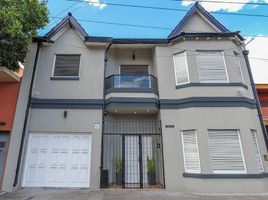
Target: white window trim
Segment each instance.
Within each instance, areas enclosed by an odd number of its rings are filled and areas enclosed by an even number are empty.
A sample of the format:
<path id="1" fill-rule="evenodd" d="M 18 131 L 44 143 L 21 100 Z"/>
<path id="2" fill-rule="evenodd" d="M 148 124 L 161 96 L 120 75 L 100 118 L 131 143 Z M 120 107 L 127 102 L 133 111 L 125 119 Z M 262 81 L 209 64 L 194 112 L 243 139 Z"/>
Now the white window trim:
<path id="1" fill-rule="evenodd" d="M 264 167 L 262 158 L 259 145 L 257 134 L 257 131 L 255 129 L 251 129 L 252 132 L 254 132 L 254 134 L 256 141 L 257 148 L 259 152 L 260 162 L 261 162 L 262 172 L 264 172 Z"/>
<path id="2" fill-rule="evenodd" d="M 223 59 L 225 69 L 227 80 L 226 84 L 227 83 L 230 83 L 228 71 L 226 63 L 226 60 L 224 54 L 224 50 L 218 50 L 212 49 L 214 50 L 195 50 L 195 55 L 197 55 L 199 51 L 200 52 L 205 52 L 205 51 L 209 52 L 216 51 L 221 52 Z M 200 76 L 198 66 L 196 66 L 198 71 L 198 74 L 199 82 L 201 82 L 200 80 Z M 219 83 L 217 82 L 212 82 L 215 83 Z M 201 83 L 205 83 L 207 82 L 203 82 Z M 195 59 L 197 59 L 196 56 Z"/>
<path id="3" fill-rule="evenodd" d="M 187 58 L 187 54 L 186 50 L 184 51 L 178 52 L 174 54 L 173 53 L 173 58 L 174 70 L 176 86 L 182 85 L 190 83 L 190 79 L 189 68 Z M 176 65 L 174 57 L 176 55 L 181 53 L 184 53 L 185 58 L 185 62 L 187 70 L 187 75 L 188 81 L 183 83 L 178 83 L 177 77 L 176 74 Z"/>
<path id="4" fill-rule="evenodd" d="M 240 58 L 240 54 L 235 51 L 234 50 L 234 54 L 239 66 L 241 76 L 242 80 L 242 83 L 245 83 L 242 69 Z"/>
<path id="5" fill-rule="evenodd" d="M 229 170 L 213 170 L 213 166 L 212 169 L 212 173 L 215 174 L 247 174 L 247 169 L 245 161 L 243 147 L 241 141 L 240 132 L 237 128 L 236 131 L 238 134 L 239 143 L 242 157 L 243 165 L 244 167 L 244 171 L 240 170 L 233 170 L 235 171 Z M 234 129 L 208 129 L 207 132 L 208 133 L 207 135 L 209 138 L 209 131 L 234 131 Z M 211 156 L 211 152 L 209 147 L 209 152 L 211 165 L 212 165 Z M 209 145 L 210 147 L 210 144 Z"/>
<path id="6" fill-rule="evenodd" d="M 66 79 L 71 78 L 80 78 L 81 66 L 82 54 L 74 54 L 76 53 L 71 54 L 57 53 L 55 54 L 54 55 L 54 61 L 53 61 L 54 63 L 52 69 L 52 73 L 51 77 L 60 78 L 68 78 Z M 67 55 L 65 56 L 72 55 L 79 55 L 80 57 L 78 72 L 79 72 L 78 75 L 79 76 L 54 76 L 55 67 L 56 59 L 57 55 Z"/>
<path id="7" fill-rule="evenodd" d="M 185 173 L 193 173 L 200 174 L 201 172 L 201 167 L 200 158 L 199 149 L 198 140 L 197 133 L 195 129 L 191 129 L 187 130 L 182 130 L 181 133 L 182 146 L 183 152 L 184 168 Z M 197 151 L 198 157 L 198 161 L 199 169 L 200 171 L 198 172 L 194 170 L 187 170 L 186 167 L 186 162 L 184 146 L 184 141 L 183 132 L 185 131 L 194 131 L 196 140 Z"/>
<path id="8" fill-rule="evenodd" d="M 224 50 L 220 50 L 222 53 L 224 64 L 227 78 L 227 83 L 230 83 L 228 71 L 225 57 L 224 52 Z"/>

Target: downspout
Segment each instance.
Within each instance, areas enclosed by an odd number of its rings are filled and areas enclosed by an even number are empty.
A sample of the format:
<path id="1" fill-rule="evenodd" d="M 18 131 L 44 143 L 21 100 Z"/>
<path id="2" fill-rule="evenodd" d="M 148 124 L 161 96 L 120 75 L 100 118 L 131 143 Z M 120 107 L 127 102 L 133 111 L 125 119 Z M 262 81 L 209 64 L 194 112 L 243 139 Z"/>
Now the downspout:
<path id="1" fill-rule="evenodd" d="M 102 111 L 102 129 L 101 146 L 101 164 L 100 168 L 102 171 L 103 167 L 103 142 L 104 126 L 105 110 L 106 105 L 105 105 L 106 103 L 105 98 L 106 94 L 105 85 L 106 72 L 108 59 L 108 52 L 112 44 L 112 43 L 111 41 L 105 50 L 104 61 L 104 65 L 103 82 L 103 94 Z"/>
<path id="2" fill-rule="evenodd" d="M 254 81 L 252 73 L 248 56 L 249 52 L 248 50 L 243 50 L 243 54 L 245 59 L 247 68 L 248 70 L 251 86 L 253 92 L 254 98 L 255 98 L 257 107 L 258 115 L 262 130 L 266 145 L 266 149 L 268 150 L 268 140 L 267 131 L 263 120 L 262 115 L 261 107 L 257 92 Z"/>
<path id="3" fill-rule="evenodd" d="M 35 74 L 38 61 L 39 54 L 40 48 L 42 44 L 42 42 L 38 41 L 37 47 L 34 64 L 33 67 L 32 78 L 30 83 L 30 87 L 28 95 L 27 106 L 26 108 L 24 121 L 23 126 L 22 137 L 21 139 L 19 153 L 17 165 L 15 175 L 15 179 L 13 185 L 15 187 L 16 187 L 18 183 L 19 173 L 20 168 L 22 159 L 21 160 L 23 149 L 23 145 L 25 140 L 26 134 L 26 130 L 28 121 L 30 106 L 32 93 L 34 80 L 35 80 Z"/>

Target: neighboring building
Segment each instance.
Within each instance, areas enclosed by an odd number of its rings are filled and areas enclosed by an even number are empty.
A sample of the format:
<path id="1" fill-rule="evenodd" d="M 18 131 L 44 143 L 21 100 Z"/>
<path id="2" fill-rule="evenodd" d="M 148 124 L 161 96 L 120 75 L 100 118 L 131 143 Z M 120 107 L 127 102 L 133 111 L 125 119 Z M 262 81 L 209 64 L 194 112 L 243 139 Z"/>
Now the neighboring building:
<path id="1" fill-rule="evenodd" d="M 18 72 L 14 72 L 5 67 L 1 66 L 0 69 L 0 186 L 1 188 L 5 166 L 6 158 L 8 151 L 10 135 L 12 131 L 12 129 L 14 118 L 19 91 L 20 85 L 20 78 L 22 77 L 23 69 L 21 68 L 18 69 Z"/>
<path id="2" fill-rule="evenodd" d="M 67 16 L 42 38 L 36 38 L 29 48 L 29 53 L 26 60 L 26 69 L 22 83 L 11 141 L 12 149 L 9 153 L 2 189 L 9 191 L 18 187 L 88 187 L 95 190 L 101 187 L 120 188 L 160 188 L 177 191 L 201 193 L 263 193 L 268 191 L 268 164 L 264 159 L 267 155 L 266 143 L 267 137 L 262 121 L 259 117 L 260 112 L 255 89 L 242 37 L 236 32 L 230 32 L 197 3 L 196 3 L 166 39 L 144 39 L 99 37 L 89 36 L 71 14 Z M 31 98 L 27 108 L 29 93 Z"/>
<path id="3" fill-rule="evenodd" d="M 264 122 L 266 126 L 267 131 L 268 129 L 268 84 L 256 84 L 256 88 L 258 93 L 259 98 L 262 109 L 262 115 Z"/>

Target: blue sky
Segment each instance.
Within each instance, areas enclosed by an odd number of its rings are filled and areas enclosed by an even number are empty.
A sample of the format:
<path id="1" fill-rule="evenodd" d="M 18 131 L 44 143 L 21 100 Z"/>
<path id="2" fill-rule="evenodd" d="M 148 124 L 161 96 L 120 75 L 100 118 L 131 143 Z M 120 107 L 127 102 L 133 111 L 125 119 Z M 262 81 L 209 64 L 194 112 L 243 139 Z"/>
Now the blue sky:
<path id="1" fill-rule="evenodd" d="M 78 19 L 111 22 L 128 24 L 132 24 L 170 28 L 170 30 L 166 30 L 149 28 L 133 27 L 113 25 L 79 21 L 79 22 L 90 35 L 97 36 L 126 37 L 134 37 L 138 38 L 142 37 L 147 38 L 165 38 L 187 12 L 183 11 L 159 10 L 141 8 L 123 7 L 110 5 L 96 4 L 95 2 L 107 3 L 127 4 L 143 6 L 163 7 L 167 8 L 188 9 L 192 6 L 187 2 L 184 2 L 168 0 L 106 0 L 92 0 L 95 4 L 86 3 L 64 0 L 48 0 L 48 6 L 51 16 L 56 17 L 54 16 L 62 17 L 66 16 L 68 12 L 72 12 L 73 16 Z M 240 30 L 242 34 L 259 35 L 268 35 L 268 17 L 252 17 L 216 14 L 212 14 L 215 17 L 229 29 L 233 31 Z M 202 5 L 208 10 L 224 12 L 237 13 L 259 14 L 268 15 L 268 6 L 239 5 L 235 4 L 206 3 Z M 55 25 L 61 19 L 54 19 L 45 29 L 39 32 L 42 35 Z M 255 2 L 258 0 L 233 0 L 231 1 L 248 2 Z M 265 2 L 265 0 L 260 0 L 257 2 Z M 71 8 L 66 9 L 71 6 Z"/>

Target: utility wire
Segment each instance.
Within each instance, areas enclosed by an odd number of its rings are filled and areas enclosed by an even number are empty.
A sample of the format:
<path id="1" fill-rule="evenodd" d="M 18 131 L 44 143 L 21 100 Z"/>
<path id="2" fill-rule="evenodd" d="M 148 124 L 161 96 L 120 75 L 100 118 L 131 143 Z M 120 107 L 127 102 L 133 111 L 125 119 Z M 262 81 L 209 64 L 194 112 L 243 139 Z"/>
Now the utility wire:
<path id="1" fill-rule="evenodd" d="M 135 8 L 152 9 L 160 10 L 171 11 L 175 11 L 186 12 L 190 10 L 185 9 L 174 8 L 160 7 L 150 6 L 138 5 L 128 4 L 114 3 L 106 2 L 104 3 L 98 2 L 94 0 L 65 0 L 68 1 L 78 2 L 87 3 L 97 3 L 101 5 L 108 5 L 112 6 L 129 7 Z M 259 17 L 268 18 L 268 15 L 261 14 L 257 14 L 239 13 L 231 13 L 223 12 L 213 11 L 215 12 L 210 12 L 212 13 L 226 15 L 244 16 L 251 17 Z"/>
<path id="2" fill-rule="evenodd" d="M 246 5 L 255 5 L 264 6 L 268 6 L 268 3 L 260 2 L 246 2 L 230 1 L 224 1 L 208 0 L 198 0 L 199 3 L 200 2 L 210 3 L 223 4 L 231 4 Z M 190 2 L 194 3 L 197 2 L 197 0 L 168 0 L 166 1 L 181 2 Z"/>

